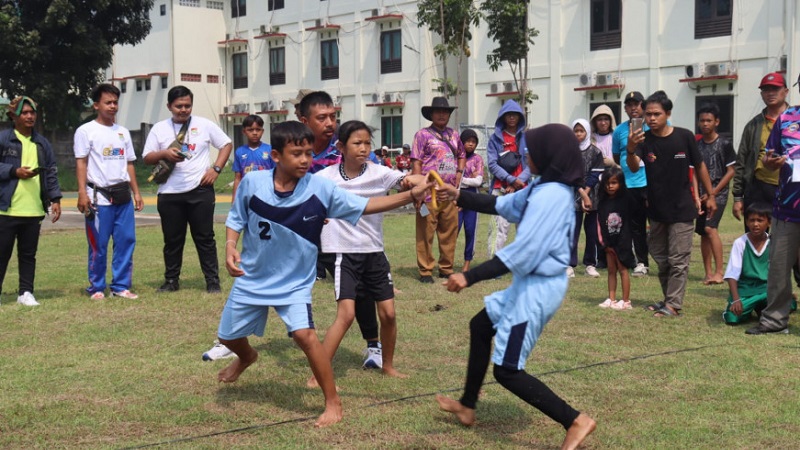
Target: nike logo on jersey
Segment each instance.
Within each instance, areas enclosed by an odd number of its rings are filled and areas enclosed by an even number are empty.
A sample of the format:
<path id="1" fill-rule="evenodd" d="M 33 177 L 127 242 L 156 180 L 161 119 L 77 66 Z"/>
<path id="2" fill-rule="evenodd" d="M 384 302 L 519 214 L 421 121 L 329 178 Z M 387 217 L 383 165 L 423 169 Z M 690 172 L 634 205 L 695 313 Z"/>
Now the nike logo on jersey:
<path id="1" fill-rule="evenodd" d="M 303 216 L 303 221 L 306 222 L 311 221 L 317 218 L 318 216 L 316 215 L 312 215 L 314 216 Z"/>

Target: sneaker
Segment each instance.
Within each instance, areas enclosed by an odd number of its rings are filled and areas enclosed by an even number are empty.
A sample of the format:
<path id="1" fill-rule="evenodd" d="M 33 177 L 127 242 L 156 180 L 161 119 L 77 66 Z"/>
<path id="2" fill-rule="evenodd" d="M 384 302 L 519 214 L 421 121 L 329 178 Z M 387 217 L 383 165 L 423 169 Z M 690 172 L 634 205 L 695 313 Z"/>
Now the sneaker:
<path id="1" fill-rule="evenodd" d="M 232 358 L 237 355 L 224 345 L 215 340 L 214 346 L 202 355 L 202 361 L 214 361 L 216 360 Z"/>
<path id="2" fill-rule="evenodd" d="M 647 266 L 646 266 L 642 263 L 638 263 L 635 267 L 632 272 L 632 275 L 638 277 L 642 277 L 648 275 L 649 270 Z"/>
<path id="3" fill-rule="evenodd" d="M 632 309 L 632 306 L 630 301 L 619 300 L 618 302 L 613 303 L 610 307 L 615 310 L 628 310 Z"/>
<path id="4" fill-rule="evenodd" d="M 167 279 L 157 290 L 157 292 L 172 292 L 177 291 L 180 289 L 178 280 L 171 280 Z"/>
<path id="5" fill-rule="evenodd" d="M 211 293 L 212 294 L 221 292 L 221 288 L 219 282 L 211 282 L 207 284 L 207 293 Z"/>
<path id="6" fill-rule="evenodd" d="M 600 277 L 600 275 L 595 266 L 591 265 L 590 265 L 586 267 L 585 271 L 586 275 L 590 276 L 591 277 L 596 278 Z"/>
<path id="7" fill-rule="evenodd" d="M 574 268 L 570 266 L 568 266 L 566 270 L 566 275 L 567 273 L 568 278 L 574 278 L 575 276 Z"/>
<path id="8" fill-rule="evenodd" d="M 610 308 L 616 303 L 613 301 L 609 298 L 608 297 L 605 301 L 597 305 L 600 307 L 603 308 Z"/>
<path id="9" fill-rule="evenodd" d="M 103 292 L 101 291 L 96 291 L 90 295 L 90 299 L 93 300 L 101 300 L 105 299 L 105 296 Z"/>
<path id="10" fill-rule="evenodd" d="M 431 275 L 426 275 L 428 276 L 421 276 L 419 277 L 419 281 L 422 283 L 428 284 L 432 284 L 434 283 L 433 279 Z"/>
<path id="11" fill-rule="evenodd" d="M 17 299 L 17 303 L 26 306 L 38 306 L 40 305 L 36 300 L 31 292 L 26 291 L 21 295 L 19 295 Z"/>
<path id="12" fill-rule="evenodd" d="M 380 342 L 378 347 L 368 347 L 364 350 L 363 354 L 365 359 L 362 367 L 365 369 L 382 369 L 382 350 Z"/>
<path id="13" fill-rule="evenodd" d="M 122 291 L 112 291 L 111 294 L 112 297 L 118 297 L 135 300 L 139 298 L 139 296 L 138 295 L 133 293 L 129 290 L 124 290 Z"/>
<path id="14" fill-rule="evenodd" d="M 747 330 L 745 333 L 749 335 L 775 334 L 789 334 L 788 326 L 780 329 L 769 329 L 765 327 L 761 324 L 758 325 Z"/>

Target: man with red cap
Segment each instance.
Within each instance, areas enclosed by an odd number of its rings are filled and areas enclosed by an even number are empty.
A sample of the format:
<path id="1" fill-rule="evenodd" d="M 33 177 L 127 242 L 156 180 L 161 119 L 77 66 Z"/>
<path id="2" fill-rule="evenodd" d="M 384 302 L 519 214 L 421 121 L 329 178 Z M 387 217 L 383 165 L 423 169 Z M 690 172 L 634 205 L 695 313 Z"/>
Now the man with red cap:
<path id="1" fill-rule="evenodd" d="M 763 77 L 759 86 L 761 97 L 766 106 L 759 114 L 754 117 L 745 125 L 738 150 L 732 189 L 734 200 L 732 212 L 736 220 L 742 220 L 743 211 L 752 203 L 763 202 L 771 205 L 775 197 L 775 193 L 779 180 L 779 170 L 771 170 L 763 165 L 766 143 L 776 120 L 789 106 L 786 100 L 789 91 L 782 73 L 773 72 Z"/>

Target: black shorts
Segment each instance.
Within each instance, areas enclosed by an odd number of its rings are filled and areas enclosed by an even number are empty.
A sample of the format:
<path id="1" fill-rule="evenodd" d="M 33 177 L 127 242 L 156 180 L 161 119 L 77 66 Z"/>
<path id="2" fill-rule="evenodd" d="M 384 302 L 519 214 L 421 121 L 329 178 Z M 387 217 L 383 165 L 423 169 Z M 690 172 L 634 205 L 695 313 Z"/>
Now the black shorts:
<path id="1" fill-rule="evenodd" d="M 710 217 L 706 217 L 706 214 L 699 215 L 696 220 L 695 233 L 701 236 L 706 236 L 705 228 L 708 227 L 717 229 L 718 227 L 726 207 L 727 197 L 719 198 L 719 197 L 715 199 L 717 203 L 717 209 L 714 215 Z"/>
<path id="2" fill-rule="evenodd" d="M 394 291 L 389 262 L 383 252 L 374 253 L 336 253 L 334 276 L 335 292 L 337 301 L 343 299 L 382 301 L 394 298 Z"/>

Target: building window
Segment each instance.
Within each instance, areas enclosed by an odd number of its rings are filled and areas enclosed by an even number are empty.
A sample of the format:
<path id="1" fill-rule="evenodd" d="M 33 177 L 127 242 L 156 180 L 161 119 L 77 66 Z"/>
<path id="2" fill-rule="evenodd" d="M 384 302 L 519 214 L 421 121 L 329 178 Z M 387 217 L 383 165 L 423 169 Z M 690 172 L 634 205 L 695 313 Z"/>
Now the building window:
<path id="1" fill-rule="evenodd" d="M 270 69 L 269 77 L 270 85 L 282 85 L 286 83 L 285 64 L 285 48 L 282 47 L 270 49 L 269 59 Z"/>
<path id="2" fill-rule="evenodd" d="M 151 88 L 151 78 L 150 80 L 149 78 L 144 80 L 144 86 L 146 91 L 149 91 Z"/>
<path id="3" fill-rule="evenodd" d="M 380 37 L 381 53 L 381 74 L 392 73 L 402 72 L 402 60 L 401 49 L 402 45 L 401 38 L 401 34 L 400 30 L 394 30 L 390 31 L 382 32 Z"/>
<path id="4" fill-rule="evenodd" d="M 335 38 L 334 40 L 329 40 L 321 41 L 321 80 L 339 79 L 339 65 L 338 42 Z"/>
<path id="5" fill-rule="evenodd" d="M 614 115 L 614 119 L 615 123 L 620 124 L 621 122 L 621 114 L 622 106 L 621 102 L 600 102 L 596 103 L 590 103 L 589 108 L 589 113 L 588 117 L 591 117 L 595 109 L 601 105 L 605 105 L 609 107 Z"/>
<path id="6" fill-rule="evenodd" d="M 591 0 L 591 36 L 590 51 L 621 48 L 621 0 Z"/>
<path id="7" fill-rule="evenodd" d="M 161 16 L 165 16 L 166 14 L 166 6 L 167 5 L 164 4 L 160 5 L 160 14 Z"/>
<path id="8" fill-rule="evenodd" d="M 695 0 L 695 39 L 723 36 L 731 36 L 733 2 L 730 0 Z"/>
<path id="9" fill-rule="evenodd" d="M 220 10 L 224 10 L 224 3 L 221 1 L 210 0 L 206 2 L 206 7 L 210 9 Z"/>
<path id="10" fill-rule="evenodd" d="M 381 140 L 381 145 L 390 147 L 391 148 L 398 148 L 402 147 L 403 141 L 403 131 L 402 116 L 386 116 L 381 118 L 381 131 L 382 135 Z"/>
<path id="11" fill-rule="evenodd" d="M 199 8 L 200 6 L 200 0 L 179 0 L 179 5 L 181 6 L 194 7 Z"/>
<path id="12" fill-rule="evenodd" d="M 201 82 L 202 78 L 200 74 L 192 74 L 182 73 L 181 76 L 181 81 L 184 82 Z"/>
<path id="13" fill-rule="evenodd" d="M 217 75 L 207 75 L 207 83 L 214 84 L 218 84 L 219 82 L 219 76 Z"/>
<path id="14" fill-rule="evenodd" d="M 717 129 L 718 134 L 732 141 L 732 136 L 734 121 L 733 108 L 734 104 L 733 100 L 733 96 L 727 95 L 720 95 L 718 96 L 699 96 L 695 97 L 695 123 L 697 120 L 697 115 L 696 111 L 703 105 L 707 103 L 716 104 L 720 110 L 720 123 Z M 696 133 L 700 133 L 699 128 L 696 128 Z"/>
<path id="15" fill-rule="evenodd" d="M 268 11 L 278 10 L 279 9 L 283 9 L 284 7 L 284 0 L 268 0 Z"/>
<path id="16" fill-rule="evenodd" d="M 234 148 L 238 148 L 247 143 L 244 139 L 243 126 L 242 124 L 235 124 L 233 127 L 233 131 L 234 143 L 233 141 Z"/>
<path id="17" fill-rule="evenodd" d="M 120 83 L 120 91 L 121 93 L 125 93 L 127 89 L 127 82 L 126 80 L 122 80 Z"/>
<path id="18" fill-rule="evenodd" d="M 246 0 L 231 0 L 231 17 L 233 18 L 242 17 L 246 16 Z"/>
<path id="19" fill-rule="evenodd" d="M 136 91 L 142 91 L 142 87 L 143 83 L 141 82 L 144 80 L 136 80 Z"/>
<path id="20" fill-rule="evenodd" d="M 166 76 L 162 76 L 161 79 L 161 89 L 166 89 L 168 85 L 168 77 Z"/>
<path id="21" fill-rule="evenodd" d="M 233 89 L 248 88 L 247 57 L 247 53 L 237 53 L 232 56 L 233 70 Z"/>

